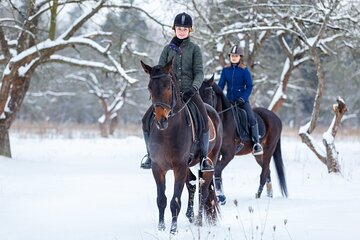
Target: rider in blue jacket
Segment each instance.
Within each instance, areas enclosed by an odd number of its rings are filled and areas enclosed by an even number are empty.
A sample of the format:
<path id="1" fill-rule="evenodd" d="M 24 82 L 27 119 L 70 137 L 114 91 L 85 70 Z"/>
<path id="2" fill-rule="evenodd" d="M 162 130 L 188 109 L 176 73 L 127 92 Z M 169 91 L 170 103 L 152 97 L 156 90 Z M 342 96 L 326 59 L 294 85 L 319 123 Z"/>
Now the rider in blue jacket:
<path id="1" fill-rule="evenodd" d="M 233 103 L 244 109 L 246 111 L 251 129 L 252 139 L 254 143 L 253 150 L 253 155 L 259 155 L 263 154 L 263 150 L 261 145 L 259 142 L 259 134 L 258 125 L 253 113 L 252 109 L 249 103 L 249 98 L 251 94 L 253 85 L 251 75 L 248 69 L 244 64 L 242 59 L 244 54 L 243 49 L 239 46 L 236 45 L 231 48 L 229 55 L 231 65 L 223 68 L 220 79 L 218 85 L 223 90 L 226 84 L 227 88 L 227 98 Z"/>

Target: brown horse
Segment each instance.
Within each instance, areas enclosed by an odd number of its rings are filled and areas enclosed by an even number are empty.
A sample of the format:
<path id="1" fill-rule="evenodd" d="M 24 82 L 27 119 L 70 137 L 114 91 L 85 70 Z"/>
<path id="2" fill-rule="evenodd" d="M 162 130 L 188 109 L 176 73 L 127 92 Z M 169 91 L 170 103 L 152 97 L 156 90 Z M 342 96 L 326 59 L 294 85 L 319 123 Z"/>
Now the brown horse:
<path id="1" fill-rule="evenodd" d="M 223 142 L 220 153 L 221 159 L 217 161 L 215 168 L 215 183 L 217 196 L 218 200 L 222 205 L 226 203 L 226 198 L 223 191 L 222 176 L 222 171 L 234 157 L 236 155 L 245 155 L 252 152 L 252 142 L 249 140 L 243 142 L 244 146 L 239 152 L 237 152 L 239 143 L 237 135 L 236 126 L 232 109 L 234 107 L 226 97 L 221 89 L 214 81 L 213 76 L 210 80 L 204 81 L 200 90 L 200 94 L 203 99 L 203 101 L 213 106 L 218 112 L 223 124 Z M 274 159 L 282 194 L 282 195 L 287 197 L 288 194 L 287 189 L 281 150 L 280 141 L 282 126 L 282 122 L 275 113 L 265 108 L 254 108 L 254 112 L 258 114 L 265 124 L 266 132 L 261 141 L 263 148 L 263 155 L 259 155 L 255 156 L 257 163 L 261 166 L 262 170 L 260 176 L 260 184 L 255 198 L 260 197 L 266 182 L 268 196 L 272 198 L 272 189 L 269 165 L 272 156 Z"/>
<path id="2" fill-rule="evenodd" d="M 194 157 L 189 164 L 189 157 L 192 150 L 194 137 L 188 110 L 186 105 L 181 98 L 178 83 L 175 76 L 172 72 L 172 60 L 163 67 L 158 65 L 153 67 L 148 66 L 141 61 L 141 64 L 145 72 L 150 75 L 148 87 L 152 103 L 153 117 L 153 122 L 150 127 L 150 135 L 147 147 L 152 161 L 152 171 L 157 187 L 157 204 L 159 211 L 159 219 L 158 230 L 165 230 L 164 213 L 167 203 L 167 199 L 165 193 L 165 177 L 168 170 L 173 170 L 174 176 L 174 190 L 170 205 L 172 216 L 172 221 L 170 231 L 171 234 L 175 234 L 177 230 L 177 220 L 181 205 L 181 197 L 184 185 L 185 183 L 189 192 L 188 208 L 186 215 L 192 223 L 194 220 L 198 225 L 202 225 L 202 214 L 204 213 L 209 223 L 215 224 L 218 216 L 218 205 L 214 188 L 213 178 L 214 172 L 202 172 L 199 181 L 199 189 L 200 195 L 198 216 L 195 220 L 193 209 L 196 186 L 194 182 L 196 178 L 189 168 L 199 163 L 199 146 L 195 145 Z M 208 115 L 214 127 L 211 128 L 208 157 L 215 163 L 219 156 L 220 150 L 222 143 L 222 123 L 216 111 L 211 106 L 207 105 Z"/>

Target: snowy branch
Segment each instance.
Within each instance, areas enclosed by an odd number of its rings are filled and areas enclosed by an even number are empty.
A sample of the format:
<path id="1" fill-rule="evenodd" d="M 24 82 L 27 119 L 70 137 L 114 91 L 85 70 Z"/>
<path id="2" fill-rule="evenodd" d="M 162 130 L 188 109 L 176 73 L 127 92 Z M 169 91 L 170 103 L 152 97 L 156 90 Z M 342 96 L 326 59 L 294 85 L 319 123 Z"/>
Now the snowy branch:
<path id="1" fill-rule="evenodd" d="M 170 28 L 173 26 L 162 23 L 156 19 L 156 18 L 152 16 L 145 10 L 139 7 L 131 5 L 132 4 L 122 4 L 108 3 L 110 4 L 105 4 L 104 7 L 111 8 L 129 9 L 133 9 L 138 11 L 144 14 L 151 20 L 160 25 L 164 27 L 168 27 Z"/>
<path id="2" fill-rule="evenodd" d="M 28 18 L 29 21 L 32 21 L 39 17 L 44 13 L 45 13 L 50 10 L 52 6 L 51 2 L 53 1 L 51 0 L 47 0 L 42 2 L 37 3 L 36 8 L 37 9 L 36 13 L 35 13 Z M 59 1 L 58 6 L 62 6 L 73 3 L 78 3 L 78 4 L 86 2 L 86 1 L 91 2 L 89 1 L 93 2 L 93 0 L 65 0 L 63 1 Z"/>
<path id="3" fill-rule="evenodd" d="M 14 57 L 11 59 L 9 64 L 16 64 L 23 65 L 29 61 L 29 59 L 35 58 L 35 56 L 40 56 L 47 52 L 48 51 L 56 52 L 57 51 L 73 45 L 76 44 L 89 46 L 102 54 L 107 54 L 105 53 L 109 50 L 108 49 L 101 46 L 95 42 L 89 39 L 80 38 L 78 37 L 73 37 L 75 38 L 71 38 L 68 40 L 60 40 L 52 41 L 48 40 L 40 43 L 22 52 L 18 55 Z"/>
<path id="4" fill-rule="evenodd" d="M 83 26 L 84 23 L 94 15 L 102 8 L 106 1 L 107 0 L 102 0 L 97 3 L 97 4 L 93 9 L 88 12 L 85 13 L 74 22 L 65 32 L 58 37 L 58 39 L 62 39 L 66 40 L 73 36 L 78 29 Z"/>
<path id="5" fill-rule="evenodd" d="M 61 92 L 47 91 L 43 91 L 45 92 L 40 92 L 36 93 L 32 92 L 27 93 L 27 95 L 35 97 L 52 96 L 76 96 L 77 94 L 78 93 L 68 92 Z"/>
<path id="6" fill-rule="evenodd" d="M 55 55 L 50 56 L 50 58 L 45 62 L 56 62 L 70 64 L 75 66 L 84 67 L 95 68 L 103 70 L 103 71 L 116 73 L 118 72 L 116 68 L 114 66 L 110 66 L 100 62 L 91 61 L 79 59 L 57 55 L 53 54 Z"/>

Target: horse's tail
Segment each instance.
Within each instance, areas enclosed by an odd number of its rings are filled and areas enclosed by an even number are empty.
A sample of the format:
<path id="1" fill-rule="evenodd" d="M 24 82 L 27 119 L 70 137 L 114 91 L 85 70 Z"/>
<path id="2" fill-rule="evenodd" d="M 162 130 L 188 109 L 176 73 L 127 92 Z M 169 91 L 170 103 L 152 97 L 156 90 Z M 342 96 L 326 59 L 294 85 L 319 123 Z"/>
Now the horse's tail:
<path id="1" fill-rule="evenodd" d="M 284 167 L 282 158 L 281 145 L 281 138 L 279 138 L 279 139 L 276 146 L 275 151 L 273 155 L 274 160 L 277 173 L 281 190 L 283 196 L 288 197 L 288 193 L 285 176 Z"/>
<path id="2" fill-rule="evenodd" d="M 219 218 L 220 210 L 216 195 L 215 190 L 214 181 L 211 181 L 210 185 L 209 183 L 209 193 L 208 197 L 205 202 L 204 210 L 206 218 L 209 224 L 214 225 L 216 225 L 218 218 Z"/>

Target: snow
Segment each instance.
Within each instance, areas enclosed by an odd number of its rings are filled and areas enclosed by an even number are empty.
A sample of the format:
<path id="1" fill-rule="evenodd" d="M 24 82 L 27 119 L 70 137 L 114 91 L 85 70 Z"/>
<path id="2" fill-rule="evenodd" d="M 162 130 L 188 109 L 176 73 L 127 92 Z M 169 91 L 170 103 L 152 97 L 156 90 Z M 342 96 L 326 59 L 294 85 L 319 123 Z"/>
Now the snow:
<path id="1" fill-rule="evenodd" d="M 0 239 L 9 240 L 64 240 L 165 239 L 169 239 L 170 214 L 169 203 L 172 194 L 173 172 L 167 173 L 167 188 L 168 206 L 165 213 L 166 232 L 157 232 L 158 211 L 156 204 L 156 187 L 150 170 L 139 169 L 140 160 L 146 152 L 142 138 L 132 136 L 120 139 L 82 138 L 67 139 L 56 137 L 41 138 L 29 136 L 11 135 L 13 156 L 12 160 L 0 156 Z M 360 216 L 360 192 L 356 190 L 360 182 L 360 164 L 357 157 L 360 153 L 360 139 L 343 139 L 336 142 L 342 168 L 342 175 L 328 174 L 327 169 L 301 141 L 298 137 L 283 137 L 282 144 L 283 156 L 290 198 L 286 199 L 281 196 L 273 163 L 271 164 L 274 198 L 270 199 L 264 195 L 261 199 L 254 199 L 260 168 L 250 155 L 235 158 L 223 172 L 224 190 L 228 200 L 226 205 L 221 206 L 221 219 L 216 227 L 206 226 L 199 228 L 188 223 L 185 216 L 187 193 L 184 189 L 176 239 L 297 239 L 353 239 L 360 234 L 357 220 Z"/>

